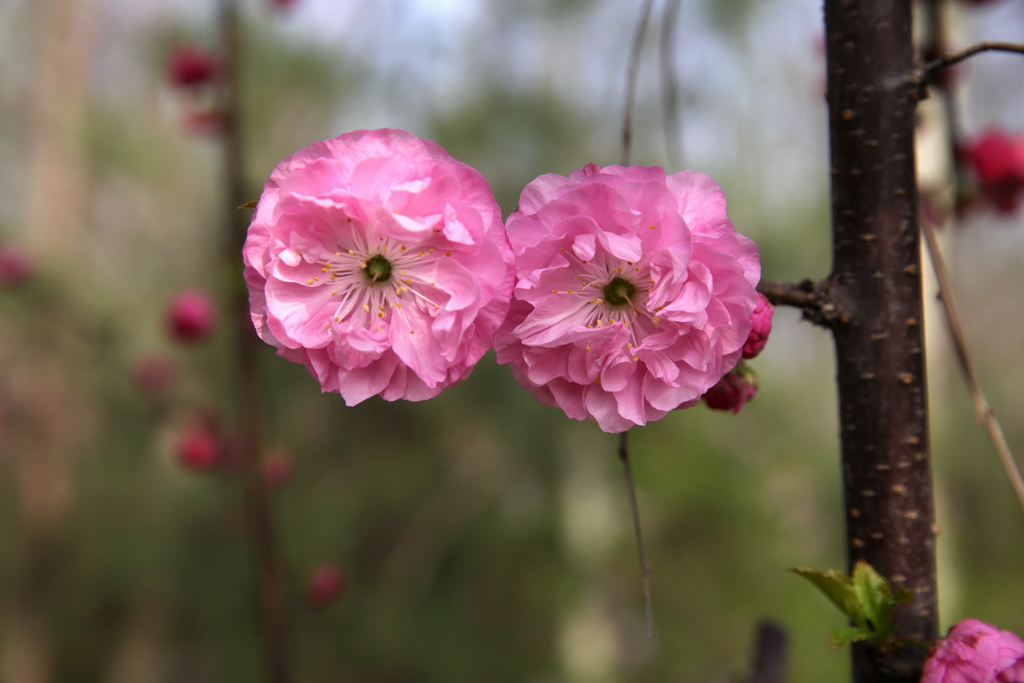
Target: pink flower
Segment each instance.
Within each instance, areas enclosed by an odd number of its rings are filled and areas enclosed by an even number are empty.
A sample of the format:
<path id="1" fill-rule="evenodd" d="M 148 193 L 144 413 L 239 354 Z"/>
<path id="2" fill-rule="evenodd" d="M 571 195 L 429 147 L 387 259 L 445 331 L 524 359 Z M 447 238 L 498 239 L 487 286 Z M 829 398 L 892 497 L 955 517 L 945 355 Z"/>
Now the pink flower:
<path id="1" fill-rule="evenodd" d="M 516 379 L 544 403 L 561 408 L 572 419 L 595 419 L 604 432 L 619 432 L 663 417 L 670 411 L 693 404 L 737 363 L 750 331 L 760 269 L 756 244 L 736 232 L 727 216 L 724 194 L 710 177 L 689 170 L 667 176 L 660 167 L 588 166 L 567 176 L 543 175 L 524 188 L 519 209 L 508 220 L 508 235 L 516 256 L 517 283 L 509 316 L 495 338 L 499 363 L 511 364 Z"/>
<path id="2" fill-rule="evenodd" d="M 189 469 L 200 471 L 211 470 L 221 462 L 222 448 L 220 440 L 211 428 L 203 425 L 197 425 L 189 428 L 181 434 L 179 438 L 177 455 L 181 464 Z"/>
<path id="3" fill-rule="evenodd" d="M 137 387 L 148 397 L 156 399 L 164 398 L 169 392 L 173 385 L 176 378 L 175 368 L 171 359 L 163 355 L 151 354 L 138 359 L 132 368 L 132 377 Z"/>
<path id="4" fill-rule="evenodd" d="M 175 295 L 168 304 L 166 316 L 168 330 L 175 339 L 188 343 L 201 341 L 210 337 L 216 328 L 217 320 L 217 312 L 212 297 L 205 291 L 198 289 L 186 289 Z"/>
<path id="5" fill-rule="evenodd" d="M 188 89 L 205 85 L 219 78 L 222 68 L 219 59 L 204 49 L 188 45 L 181 45 L 174 48 L 167 57 L 166 68 L 167 77 L 171 84 L 177 87 Z"/>
<path id="6" fill-rule="evenodd" d="M 775 310 L 773 306 L 763 294 L 758 293 L 759 300 L 757 306 L 753 312 L 751 318 L 752 327 L 748 338 L 743 347 L 742 358 L 751 359 L 757 356 L 763 349 L 767 342 L 768 337 L 772 329 L 772 318 Z"/>
<path id="7" fill-rule="evenodd" d="M 280 451 L 267 455 L 263 460 L 261 464 L 261 475 L 268 486 L 276 487 L 281 486 L 291 477 L 294 467 L 294 462 L 292 456 L 287 452 Z"/>
<path id="8" fill-rule="evenodd" d="M 259 335 L 288 360 L 305 364 L 325 392 L 339 392 L 350 406 L 378 394 L 387 400 L 425 400 L 465 378 L 492 344 L 493 334 L 507 312 L 512 284 L 512 255 L 505 238 L 500 211 L 485 179 L 474 169 L 450 157 L 440 146 L 399 130 L 356 131 L 302 149 L 278 164 L 266 184 L 249 230 L 243 253 L 253 321 Z"/>
<path id="9" fill-rule="evenodd" d="M 921 683 L 1021 683 L 1024 679 L 1020 674 L 1024 674 L 1024 640 L 1012 633 L 974 619 L 967 619 L 953 626 L 945 638 L 940 640 L 925 664 Z"/>
<path id="10" fill-rule="evenodd" d="M 714 410 L 729 411 L 736 415 L 756 394 L 758 389 L 757 375 L 746 364 L 741 363 L 737 367 L 725 375 L 710 389 L 706 392 L 702 398 L 708 408 Z"/>
<path id="11" fill-rule="evenodd" d="M 336 601 L 342 594 L 346 585 L 346 578 L 343 572 L 337 565 L 330 563 L 324 563 L 315 568 L 306 585 L 305 592 L 305 598 L 308 605 L 314 608 L 323 608 Z"/>
<path id="12" fill-rule="evenodd" d="M 32 277 L 35 269 L 31 258 L 25 249 L 15 244 L 1 244 L 0 249 L 0 286 L 13 287 L 23 284 Z"/>
<path id="13" fill-rule="evenodd" d="M 998 211 L 1005 214 L 1012 213 L 1018 208 L 1024 195 L 1024 135 L 1012 136 L 1001 130 L 992 129 L 986 131 L 963 146 L 961 153 L 965 164 L 971 169 L 977 181 L 980 198 L 988 202 Z"/>

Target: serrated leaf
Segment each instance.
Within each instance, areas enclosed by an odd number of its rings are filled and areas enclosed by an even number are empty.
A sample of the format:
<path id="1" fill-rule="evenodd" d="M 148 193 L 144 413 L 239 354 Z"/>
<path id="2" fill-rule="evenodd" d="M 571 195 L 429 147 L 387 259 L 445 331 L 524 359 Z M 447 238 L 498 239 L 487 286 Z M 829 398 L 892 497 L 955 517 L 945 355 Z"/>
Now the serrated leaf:
<path id="1" fill-rule="evenodd" d="M 860 641 L 869 639 L 873 637 L 874 633 L 869 630 L 856 626 L 850 626 L 837 629 L 830 633 L 829 638 L 830 647 L 837 650 L 849 644 Z"/>
<path id="2" fill-rule="evenodd" d="M 864 561 L 858 561 L 855 565 L 852 577 L 853 590 L 862 612 L 870 625 L 877 630 L 884 626 L 890 620 L 893 602 L 889 582 Z"/>
<path id="3" fill-rule="evenodd" d="M 824 571 L 798 567 L 788 570 L 803 577 L 820 589 L 848 618 L 860 627 L 866 627 L 866 618 L 855 591 L 851 578 L 839 570 L 828 570 Z"/>

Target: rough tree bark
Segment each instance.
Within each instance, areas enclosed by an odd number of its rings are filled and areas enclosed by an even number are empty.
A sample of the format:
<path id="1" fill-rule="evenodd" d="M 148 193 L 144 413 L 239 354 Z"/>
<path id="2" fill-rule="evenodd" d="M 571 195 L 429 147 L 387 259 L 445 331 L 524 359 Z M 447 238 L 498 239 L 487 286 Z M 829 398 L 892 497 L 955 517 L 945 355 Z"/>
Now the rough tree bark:
<path id="1" fill-rule="evenodd" d="M 850 567 L 861 558 L 914 595 L 913 601 L 898 608 L 895 623 L 898 637 L 928 641 L 937 637 L 937 607 L 934 549 L 935 532 L 930 464 L 914 146 L 914 120 L 919 91 L 911 29 L 911 0 L 825 0 L 825 14 L 832 180 L 833 268 L 830 277 L 820 285 L 819 298 L 835 338 L 848 556 Z M 919 681 L 925 650 L 908 645 L 888 653 L 862 643 L 852 649 L 854 683 Z"/>

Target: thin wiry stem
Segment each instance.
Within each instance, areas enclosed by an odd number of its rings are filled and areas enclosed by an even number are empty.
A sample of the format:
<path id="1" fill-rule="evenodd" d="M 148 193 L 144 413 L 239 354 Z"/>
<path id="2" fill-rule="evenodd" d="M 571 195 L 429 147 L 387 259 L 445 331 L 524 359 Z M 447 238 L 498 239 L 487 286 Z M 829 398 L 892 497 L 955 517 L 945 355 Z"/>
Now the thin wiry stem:
<path id="1" fill-rule="evenodd" d="M 653 616 L 650 578 L 652 570 L 648 560 L 635 489 L 628 449 L 627 431 L 621 433 L 618 451 L 618 456 L 623 466 L 629 501 L 630 509 L 636 541 L 642 577 L 645 623 L 648 638 L 654 638 Z"/>
<path id="2" fill-rule="evenodd" d="M 927 78 L 931 79 L 937 71 L 958 63 L 983 52 L 993 51 L 1015 53 L 1024 55 L 1024 44 L 998 41 L 983 41 L 959 52 L 939 58 L 925 65 L 924 71 Z"/>
<path id="3" fill-rule="evenodd" d="M 663 120 L 666 142 L 666 155 L 674 171 L 682 168 L 683 148 L 680 127 L 681 123 L 678 100 L 678 86 L 673 57 L 672 48 L 675 42 L 675 35 L 682 0 L 668 0 L 664 9 L 662 28 L 660 36 L 660 57 L 662 84 L 663 112 Z"/>
<path id="4" fill-rule="evenodd" d="M 1023 511 L 1024 509 L 1024 480 L 1014 458 L 1000 424 L 979 384 L 966 344 L 963 328 L 955 300 L 948 271 L 933 227 L 929 221 L 923 219 L 921 226 L 939 286 L 939 298 L 943 308 L 948 331 L 954 347 L 956 357 L 973 403 L 976 419 L 986 430 L 992 442 L 1008 480 Z"/>
<path id="5" fill-rule="evenodd" d="M 622 165 L 628 165 L 630 159 L 632 139 L 632 118 L 641 52 L 645 33 L 654 0 L 645 0 L 633 39 L 627 71 L 626 91 L 623 117 L 621 161 Z"/>
<path id="6" fill-rule="evenodd" d="M 263 633 L 267 680 L 271 683 L 289 683 L 290 679 L 287 615 L 283 570 L 279 552 L 267 483 L 261 474 L 261 388 L 258 376 L 257 355 L 258 340 L 253 332 L 249 318 L 248 301 L 244 288 L 240 287 L 233 294 L 230 311 L 235 327 L 239 406 L 239 435 L 235 444 L 242 490 L 244 515 L 256 571 L 256 596 L 259 619 Z M 224 204 L 225 260 L 236 265 L 245 239 L 248 215 L 237 208 L 247 203 L 240 105 L 240 70 L 241 40 L 237 0 L 219 0 L 219 19 L 224 54 L 223 145 L 223 168 L 226 198 Z"/>

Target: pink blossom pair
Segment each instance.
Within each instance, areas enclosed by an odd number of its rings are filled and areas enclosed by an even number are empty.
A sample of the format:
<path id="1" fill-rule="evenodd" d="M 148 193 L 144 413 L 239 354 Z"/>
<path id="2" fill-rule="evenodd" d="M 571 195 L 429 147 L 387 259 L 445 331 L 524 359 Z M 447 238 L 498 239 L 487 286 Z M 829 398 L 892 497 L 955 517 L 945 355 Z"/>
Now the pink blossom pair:
<path id="1" fill-rule="evenodd" d="M 727 216 L 724 194 L 710 177 L 690 171 L 668 175 L 658 167 L 588 166 L 567 176 L 544 175 L 526 185 L 518 209 L 505 224 L 485 178 L 435 144 L 399 130 L 356 131 L 300 150 L 276 166 L 258 203 L 243 253 L 253 321 L 259 335 L 287 359 L 304 364 L 325 391 L 339 392 L 350 406 L 369 398 L 424 400 L 465 378 L 486 351 L 495 347 L 499 363 L 510 365 L 517 380 L 543 402 L 561 408 L 570 418 L 595 420 L 604 431 L 619 432 L 693 404 L 737 364 L 744 352 L 763 345 L 771 317 L 751 336 L 760 268 L 756 244 L 736 232 Z"/>

